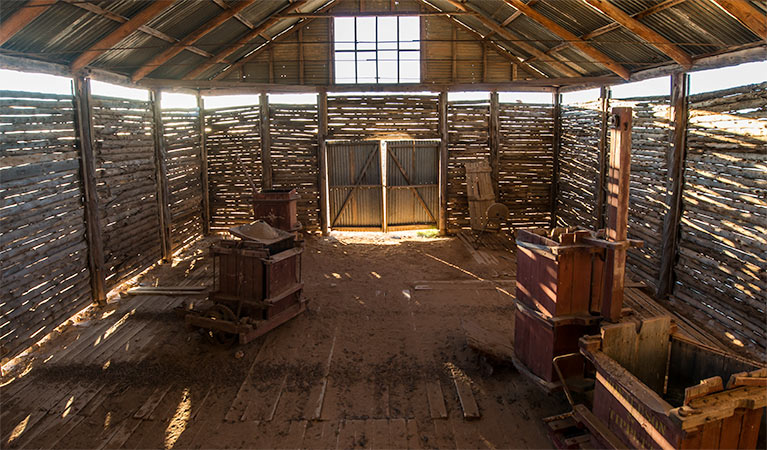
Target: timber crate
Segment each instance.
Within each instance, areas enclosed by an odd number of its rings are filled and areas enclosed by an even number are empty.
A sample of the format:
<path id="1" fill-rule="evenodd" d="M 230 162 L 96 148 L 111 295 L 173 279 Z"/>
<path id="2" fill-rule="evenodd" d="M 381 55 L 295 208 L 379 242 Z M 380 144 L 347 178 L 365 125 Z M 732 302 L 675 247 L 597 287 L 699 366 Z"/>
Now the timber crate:
<path id="1" fill-rule="evenodd" d="M 239 317 L 246 316 L 256 319 L 268 320 L 293 305 L 299 303 L 303 286 L 301 278 L 301 256 L 304 248 L 295 247 L 282 250 L 274 255 L 265 244 L 253 241 L 223 240 L 211 246 L 211 253 L 214 258 L 214 273 L 216 284 L 210 298 L 213 302 L 226 305 Z"/>
<path id="2" fill-rule="evenodd" d="M 537 380 L 541 384 L 548 389 L 553 389 L 559 387 L 560 381 L 555 369 L 553 361 L 555 357 L 578 352 L 578 340 L 583 336 L 598 332 L 600 316 L 579 315 L 548 317 L 535 310 L 517 302 L 517 308 L 514 321 L 514 345 L 515 365 L 522 371 L 528 370 Z M 584 369 L 584 357 L 572 357 L 563 360 L 558 364 L 564 378 L 583 377 Z M 525 368 L 520 368 L 519 361 Z"/>
<path id="3" fill-rule="evenodd" d="M 299 230 L 301 226 L 297 219 L 297 201 L 299 198 L 296 189 L 269 189 L 254 193 L 253 198 L 254 220 L 263 220 L 273 227 L 290 232 Z"/>
<path id="4" fill-rule="evenodd" d="M 553 317 L 583 314 L 588 314 L 592 311 L 599 311 L 599 300 L 601 292 L 601 262 L 594 246 L 579 242 L 584 237 L 590 236 L 589 231 L 578 231 L 571 233 L 564 233 L 559 236 L 560 242 L 527 230 L 518 230 L 516 239 L 517 255 L 516 298 L 530 308 L 536 309 L 545 315 Z M 545 230 L 537 230 L 539 234 Z"/>
<path id="5" fill-rule="evenodd" d="M 594 430 L 605 427 L 629 448 L 757 448 L 764 407 L 767 403 L 767 370 L 759 364 L 695 342 L 676 332 L 669 316 L 659 316 L 639 322 L 625 322 L 603 326 L 600 335 L 582 337 L 580 341 L 581 352 L 596 368 L 596 382 L 592 408 L 594 415 L 601 423 Z"/>

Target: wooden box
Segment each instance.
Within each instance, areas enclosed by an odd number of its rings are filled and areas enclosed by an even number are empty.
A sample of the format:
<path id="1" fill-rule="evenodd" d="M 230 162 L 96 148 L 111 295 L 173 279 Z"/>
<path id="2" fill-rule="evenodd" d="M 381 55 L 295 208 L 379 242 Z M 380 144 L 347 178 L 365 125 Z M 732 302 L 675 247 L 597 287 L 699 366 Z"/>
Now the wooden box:
<path id="1" fill-rule="evenodd" d="M 516 358 L 534 375 L 548 383 L 556 383 L 560 381 L 553 364 L 553 359 L 557 356 L 578 352 L 578 341 L 580 337 L 597 332 L 599 318 L 591 316 L 573 316 L 547 317 L 521 304 L 517 303 L 514 326 L 514 350 Z M 584 363 L 583 358 L 569 358 L 562 360 L 559 366 L 565 379 L 573 377 L 583 377 Z"/>
<path id="2" fill-rule="evenodd" d="M 767 403 L 767 369 L 761 368 L 757 364 L 697 343 L 675 332 L 669 317 L 657 317 L 637 323 L 629 322 L 603 326 L 601 335 L 584 337 L 580 341 L 581 352 L 596 367 L 596 384 L 593 401 L 593 414 L 624 444 L 630 448 L 756 448 L 763 409 Z"/>
<path id="3" fill-rule="evenodd" d="M 251 241 L 223 240 L 211 247 L 211 252 L 214 257 L 214 268 L 217 285 L 209 298 L 214 302 L 224 304 L 237 314 L 259 319 L 268 319 L 294 304 L 299 302 L 303 284 L 301 280 L 301 256 L 303 249 L 299 247 L 290 248 L 273 255 L 263 244 Z"/>
<path id="4" fill-rule="evenodd" d="M 299 197 L 295 189 L 279 190 L 281 189 L 269 189 L 254 194 L 253 198 L 254 220 L 263 220 L 273 227 L 287 231 L 295 231 L 300 229 L 300 224 L 297 219 L 297 201 Z"/>
<path id="5" fill-rule="evenodd" d="M 601 279 L 601 271 L 595 271 L 594 259 L 598 259 L 593 246 L 582 244 L 576 244 L 576 233 L 566 233 L 561 236 L 562 243 L 556 241 L 529 231 L 521 230 L 517 232 L 517 259 L 516 298 L 528 307 L 535 309 L 545 315 L 554 317 L 567 315 L 588 314 L 592 311 L 599 311 L 599 302 Z"/>

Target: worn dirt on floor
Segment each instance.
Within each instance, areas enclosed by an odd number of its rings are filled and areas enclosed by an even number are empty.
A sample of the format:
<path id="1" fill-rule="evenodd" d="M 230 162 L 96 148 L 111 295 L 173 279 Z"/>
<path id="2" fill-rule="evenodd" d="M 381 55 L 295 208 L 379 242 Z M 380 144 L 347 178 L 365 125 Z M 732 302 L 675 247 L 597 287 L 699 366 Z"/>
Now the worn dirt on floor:
<path id="1" fill-rule="evenodd" d="M 512 334 L 513 301 L 508 283 L 514 278 L 514 254 L 503 250 L 484 250 L 499 263 L 481 265 L 460 240 L 422 237 L 415 233 L 308 236 L 303 259 L 305 290 L 309 311 L 248 345 L 222 349 L 207 344 L 197 332 L 188 331 L 171 311 L 184 297 L 133 296 L 94 312 L 86 325 L 69 327 L 31 355 L 32 371 L 1 388 L 0 430 L 3 447 L 88 448 L 550 448 L 541 418 L 568 410 L 563 398 L 545 393 L 510 367 L 500 367 L 488 376 L 476 356 L 466 345 L 460 322 L 466 318 Z M 197 244 L 174 262 L 151 270 L 140 282 L 153 285 L 211 285 L 211 268 L 203 250 L 210 241 Z M 465 420 L 453 378 L 468 383 L 481 413 L 479 420 Z M 442 406 L 447 417 L 432 418 Z"/>

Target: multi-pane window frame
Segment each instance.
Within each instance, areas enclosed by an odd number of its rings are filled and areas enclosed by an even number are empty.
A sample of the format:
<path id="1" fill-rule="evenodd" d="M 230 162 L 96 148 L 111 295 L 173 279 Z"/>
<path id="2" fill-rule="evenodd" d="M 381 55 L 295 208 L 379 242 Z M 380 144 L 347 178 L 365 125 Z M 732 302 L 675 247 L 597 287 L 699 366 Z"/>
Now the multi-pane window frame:
<path id="1" fill-rule="evenodd" d="M 420 36 L 421 22 L 419 16 L 351 16 L 342 18 L 338 17 L 334 18 L 333 27 L 337 30 L 337 20 L 353 19 L 353 47 L 339 49 L 339 44 L 352 44 L 350 41 L 340 41 L 334 33 L 333 46 L 334 70 L 333 79 L 335 84 L 403 84 L 420 83 L 422 74 L 420 70 L 421 56 L 421 43 Z M 381 41 L 379 30 L 380 19 L 396 19 L 396 41 Z M 360 40 L 358 27 L 360 19 L 375 19 L 374 41 Z M 402 40 L 402 19 L 414 19 L 418 25 L 417 39 L 405 41 Z M 381 52 L 396 53 L 396 79 L 390 78 L 390 74 L 381 74 L 382 63 L 391 61 L 381 57 Z M 342 63 L 349 63 L 352 59 L 338 59 L 339 54 L 353 54 L 354 75 L 353 80 L 348 77 L 339 78 L 338 66 Z M 374 81 L 361 81 L 360 70 L 360 62 L 375 61 L 375 72 Z M 403 61 L 416 64 L 418 77 L 414 79 L 403 76 Z M 364 59 L 360 57 L 367 54 L 374 55 L 369 59 Z M 402 55 L 415 55 L 415 58 L 407 58 Z M 403 44 L 410 44 L 408 48 L 403 48 Z"/>

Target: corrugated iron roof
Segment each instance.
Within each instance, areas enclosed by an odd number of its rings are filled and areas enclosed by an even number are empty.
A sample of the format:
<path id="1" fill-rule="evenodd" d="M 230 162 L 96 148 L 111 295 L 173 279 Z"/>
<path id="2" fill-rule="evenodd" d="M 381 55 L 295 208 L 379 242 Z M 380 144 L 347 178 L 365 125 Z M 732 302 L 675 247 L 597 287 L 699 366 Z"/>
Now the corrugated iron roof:
<path id="1" fill-rule="evenodd" d="M 144 8 L 148 2 L 141 0 L 94 0 L 86 4 L 84 0 L 50 0 L 53 4 L 1 46 L 0 52 L 69 65 L 78 55 L 98 42 Z M 660 4 L 655 0 L 609 0 L 628 15 L 640 15 L 637 20 L 671 41 L 693 57 L 735 49 L 765 41 L 711 0 L 686 0 L 648 15 L 645 10 Z M 503 0 L 467 0 L 470 6 L 480 11 L 484 18 L 467 15 L 453 16 L 480 35 L 489 37 L 514 55 L 529 60 L 533 67 L 552 77 L 561 76 L 559 70 L 547 59 L 554 58 L 586 76 L 609 75 L 610 71 L 531 18 L 521 14 L 505 27 L 525 43 L 498 36 L 482 21 L 491 20 L 500 25 L 518 11 Z M 612 19 L 581 0 L 527 0 L 533 9 L 577 36 L 586 36 L 598 29 L 597 35 L 586 39 L 589 44 L 631 71 L 672 62 L 667 55 L 623 27 L 615 26 Z M 92 61 L 91 66 L 129 75 L 171 45 L 173 40 L 182 39 L 222 12 L 223 7 L 211 0 L 176 0 L 171 6 L 145 24 L 162 38 L 137 30 Z M 194 47 L 214 55 L 251 33 L 251 28 L 232 17 L 194 43 Z M 296 24 L 299 18 L 282 19 L 229 55 L 224 63 L 215 64 L 198 78 L 211 77 L 224 67 L 250 54 L 271 38 Z M 184 50 L 148 75 L 154 78 L 181 78 L 208 59 L 195 52 Z M 259 0 L 239 13 L 245 21 L 257 26 L 288 6 L 289 0 Z M 24 7 L 25 0 L 3 0 L 0 10 L 0 25 Z M 300 9 L 310 13 L 327 4 L 329 0 L 312 0 Z M 446 0 L 428 0 L 437 9 L 454 12 L 456 7 Z M 767 14 L 767 1 L 749 0 L 748 4 L 761 14 Z M 335 10 L 354 11 L 358 3 L 336 0 Z M 101 8 L 120 17 L 115 20 L 89 10 Z M 397 5 L 397 9 L 412 10 L 413 6 L 406 0 Z M 543 58 L 532 55 L 527 46 L 548 54 Z M 238 0 L 223 0 L 227 6 L 235 5 Z"/>

